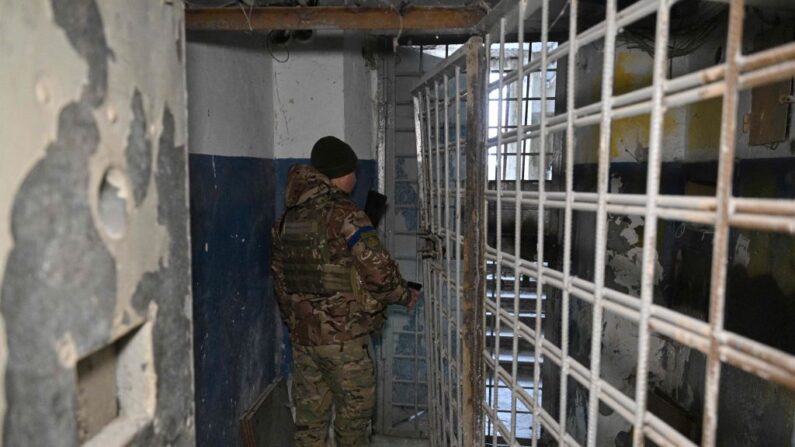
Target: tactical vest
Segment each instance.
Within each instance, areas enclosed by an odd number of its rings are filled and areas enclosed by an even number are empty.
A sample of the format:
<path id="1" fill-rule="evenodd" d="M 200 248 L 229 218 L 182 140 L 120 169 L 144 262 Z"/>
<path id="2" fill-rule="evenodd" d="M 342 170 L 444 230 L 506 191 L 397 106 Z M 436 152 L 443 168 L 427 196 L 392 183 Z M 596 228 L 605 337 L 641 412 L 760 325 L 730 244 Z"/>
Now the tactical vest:
<path id="1" fill-rule="evenodd" d="M 300 206 L 287 212 L 282 221 L 280 232 L 280 238 L 283 254 L 283 269 L 286 292 L 295 300 L 300 300 L 309 296 L 332 296 L 340 292 L 353 297 L 354 308 L 348 309 L 351 313 L 346 315 L 347 323 L 346 334 L 338 334 L 343 338 L 360 336 L 379 328 L 384 322 L 385 305 L 374 299 L 363 287 L 350 258 L 332 263 L 327 232 L 330 203 L 332 198 L 316 201 L 310 205 Z M 302 324 L 299 320 L 296 325 Z"/>
<path id="2" fill-rule="evenodd" d="M 281 239 L 285 259 L 283 268 L 284 272 L 286 289 L 291 294 L 333 295 L 338 292 L 353 292 L 351 264 L 343 265 L 331 263 L 326 234 L 326 212 L 304 213 L 298 212 L 287 213 L 282 224 Z M 293 220 L 291 215 L 300 214 Z"/>

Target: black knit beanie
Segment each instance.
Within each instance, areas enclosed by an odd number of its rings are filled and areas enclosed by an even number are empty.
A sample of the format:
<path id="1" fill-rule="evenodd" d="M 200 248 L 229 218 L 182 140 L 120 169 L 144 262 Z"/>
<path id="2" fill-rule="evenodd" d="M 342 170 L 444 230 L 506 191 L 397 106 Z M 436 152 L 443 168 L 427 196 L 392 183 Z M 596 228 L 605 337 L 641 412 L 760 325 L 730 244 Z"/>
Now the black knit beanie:
<path id="1" fill-rule="evenodd" d="M 341 177 L 355 171 L 358 159 L 351 147 L 348 144 L 337 138 L 332 136 L 326 136 L 318 140 L 314 145 L 311 152 L 311 165 L 331 179 Z"/>

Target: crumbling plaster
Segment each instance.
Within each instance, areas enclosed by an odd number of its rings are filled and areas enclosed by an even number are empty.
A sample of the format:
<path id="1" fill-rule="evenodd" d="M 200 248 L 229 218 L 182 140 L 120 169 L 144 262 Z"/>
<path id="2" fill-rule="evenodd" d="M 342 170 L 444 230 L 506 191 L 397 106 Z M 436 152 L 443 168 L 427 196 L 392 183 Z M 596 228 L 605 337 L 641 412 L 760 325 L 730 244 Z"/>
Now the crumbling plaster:
<path id="1" fill-rule="evenodd" d="M 147 319 L 147 304 L 161 307 L 160 315 L 149 314 L 157 341 L 149 349 L 154 357 L 143 360 L 155 365 L 159 386 L 171 387 L 176 396 L 159 395 L 154 424 L 137 436 L 158 443 L 165 436 L 181 445 L 192 439 L 192 394 L 190 338 L 190 298 L 187 242 L 186 139 L 184 71 L 183 5 L 179 2 L 115 4 L 82 0 L 67 4 L 47 1 L 19 2 L 1 1 L 0 50 L 5 56 L 0 73 L 0 119 L 7 124 L 0 135 L 0 266 L 3 314 L 9 336 L 13 330 L 15 344 L 7 345 L 3 337 L 0 352 L 0 373 L 15 367 L 14 382 L 0 382 L 0 420 L 5 423 L 3 435 L 6 444 L 73 445 L 74 409 L 68 399 L 76 360 L 117 339 Z M 119 195 L 125 200 L 126 230 L 118 238 L 102 229 L 98 191 L 106 172 L 112 168 L 123 172 Z M 51 405 L 53 409 L 45 419 L 32 419 Z M 168 366 L 167 353 L 180 364 Z M 45 401 L 56 395 L 61 396 L 56 404 Z M 33 368 L 41 376 L 31 377 L 27 368 Z M 188 349 L 176 355 L 172 350 L 183 346 Z M 15 362 L 6 364 L 9 349 Z M 34 422 L 45 428 L 32 428 Z"/>

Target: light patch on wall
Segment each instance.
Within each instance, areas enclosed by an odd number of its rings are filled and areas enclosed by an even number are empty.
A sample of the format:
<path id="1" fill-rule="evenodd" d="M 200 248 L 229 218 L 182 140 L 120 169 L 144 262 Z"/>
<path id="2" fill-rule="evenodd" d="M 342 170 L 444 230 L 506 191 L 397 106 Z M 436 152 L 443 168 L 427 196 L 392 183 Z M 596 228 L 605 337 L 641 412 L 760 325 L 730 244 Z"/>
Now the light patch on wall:
<path id="1" fill-rule="evenodd" d="M 66 332 L 60 339 L 56 341 L 55 348 L 60 365 L 65 368 L 72 368 L 76 363 L 78 358 L 77 349 L 73 338 L 70 332 Z"/>
<path id="2" fill-rule="evenodd" d="M 105 174 L 98 190 L 98 210 L 101 226 L 108 236 L 115 239 L 121 238 L 126 230 L 127 224 L 127 202 L 130 197 L 129 188 L 124 174 L 121 170 L 114 168 L 110 168 Z"/>
<path id="3" fill-rule="evenodd" d="M 620 193 L 623 185 L 623 183 L 620 176 L 616 175 L 611 175 L 610 182 L 610 186 L 609 191 L 612 193 Z"/>
<path id="4" fill-rule="evenodd" d="M 735 265 L 741 265 L 747 268 L 749 264 L 750 260 L 749 249 L 750 239 L 744 234 L 739 234 L 735 248 L 734 259 L 733 261 Z"/>
<path id="5" fill-rule="evenodd" d="M 642 241 L 638 229 L 644 225 L 644 219 L 639 216 L 628 216 L 615 218 L 615 224 L 621 228 L 619 235 L 631 248 L 625 251 L 607 250 L 608 266 L 612 269 L 614 276 L 614 281 L 627 289 L 628 293 L 634 296 L 640 296 L 643 252 L 643 247 L 638 245 Z M 655 249 L 655 264 L 654 285 L 658 284 L 662 277 L 662 267 Z"/>

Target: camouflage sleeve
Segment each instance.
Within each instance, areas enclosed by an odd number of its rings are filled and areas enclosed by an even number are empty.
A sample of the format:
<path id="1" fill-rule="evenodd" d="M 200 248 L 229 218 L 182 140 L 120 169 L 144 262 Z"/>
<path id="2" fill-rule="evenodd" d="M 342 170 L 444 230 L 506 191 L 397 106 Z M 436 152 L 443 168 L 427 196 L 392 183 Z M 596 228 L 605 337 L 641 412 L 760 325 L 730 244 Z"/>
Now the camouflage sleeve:
<path id="1" fill-rule="evenodd" d="M 354 266 L 365 288 L 374 299 L 386 304 L 401 304 L 406 305 L 410 299 L 410 293 L 396 263 L 382 244 L 379 239 L 376 231 L 366 214 L 351 202 L 346 202 L 335 209 L 334 217 L 341 221 L 340 234 L 345 240 L 352 256 Z"/>
<path id="2" fill-rule="evenodd" d="M 275 297 L 277 300 L 282 318 L 286 321 L 289 321 L 289 306 L 283 267 L 283 257 L 279 234 L 280 220 L 272 228 L 271 268 L 274 286 Z"/>

